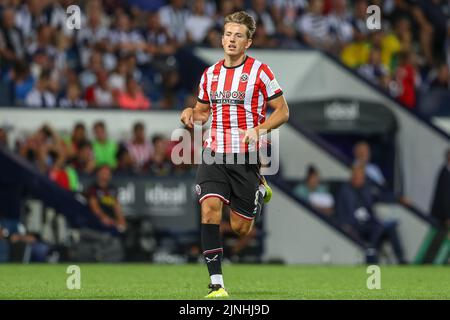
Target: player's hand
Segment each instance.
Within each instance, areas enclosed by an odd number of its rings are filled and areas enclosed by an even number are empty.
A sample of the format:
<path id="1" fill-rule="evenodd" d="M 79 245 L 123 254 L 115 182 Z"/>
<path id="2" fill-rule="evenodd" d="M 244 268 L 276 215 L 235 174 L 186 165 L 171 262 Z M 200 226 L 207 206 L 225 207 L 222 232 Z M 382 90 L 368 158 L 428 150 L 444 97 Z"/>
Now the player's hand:
<path id="1" fill-rule="evenodd" d="M 256 128 L 252 128 L 247 130 L 239 129 L 240 134 L 244 136 L 242 140 L 242 141 L 244 144 L 257 143 L 259 138 L 259 130 Z"/>
<path id="2" fill-rule="evenodd" d="M 194 118 L 193 120 L 194 112 L 193 108 L 189 107 L 187 108 L 185 108 L 181 114 L 181 115 L 180 119 L 183 124 L 189 128 L 193 128 L 194 124 Z"/>

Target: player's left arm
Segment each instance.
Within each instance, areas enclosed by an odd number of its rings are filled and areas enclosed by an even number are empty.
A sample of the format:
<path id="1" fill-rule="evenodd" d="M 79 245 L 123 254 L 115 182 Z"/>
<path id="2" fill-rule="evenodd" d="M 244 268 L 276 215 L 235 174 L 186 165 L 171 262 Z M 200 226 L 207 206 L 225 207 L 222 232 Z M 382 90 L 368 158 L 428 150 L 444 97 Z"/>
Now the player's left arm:
<path id="1" fill-rule="evenodd" d="M 286 100 L 283 94 L 273 99 L 268 102 L 267 105 L 274 110 L 272 114 L 266 119 L 266 121 L 257 126 L 255 129 L 258 136 L 262 134 L 270 132 L 270 130 L 275 129 L 279 127 L 283 124 L 287 122 L 289 118 L 289 108 Z"/>
<path id="2" fill-rule="evenodd" d="M 289 117 L 289 108 L 286 100 L 283 94 L 273 99 L 269 100 L 267 105 L 274 110 L 272 114 L 262 123 L 256 127 L 245 131 L 244 133 L 243 142 L 245 143 L 256 142 L 260 136 L 269 133 L 273 129 L 277 128 L 288 121 Z"/>

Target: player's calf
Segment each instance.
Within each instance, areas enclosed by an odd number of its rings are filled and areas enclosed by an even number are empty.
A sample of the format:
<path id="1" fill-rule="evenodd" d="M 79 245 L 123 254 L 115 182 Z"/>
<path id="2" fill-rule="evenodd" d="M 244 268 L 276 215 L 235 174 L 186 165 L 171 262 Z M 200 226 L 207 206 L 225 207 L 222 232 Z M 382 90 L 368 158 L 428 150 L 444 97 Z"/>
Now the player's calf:
<path id="1" fill-rule="evenodd" d="M 246 220 L 238 216 L 235 211 L 232 210 L 232 214 L 233 213 L 230 217 L 230 225 L 234 232 L 241 236 L 245 236 L 245 235 L 249 234 L 252 229 L 253 225 L 253 220 Z"/>

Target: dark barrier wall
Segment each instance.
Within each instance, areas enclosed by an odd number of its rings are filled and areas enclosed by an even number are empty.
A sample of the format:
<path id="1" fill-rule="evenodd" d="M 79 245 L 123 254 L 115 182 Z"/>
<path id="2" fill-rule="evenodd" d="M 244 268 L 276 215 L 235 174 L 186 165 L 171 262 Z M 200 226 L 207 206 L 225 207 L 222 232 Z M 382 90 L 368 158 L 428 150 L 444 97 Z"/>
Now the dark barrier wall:
<path id="1" fill-rule="evenodd" d="M 118 190 L 118 196 L 124 212 L 127 217 L 150 217 L 154 226 L 160 229 L 168 229 L 180 231 L 193 231 L 198 229 L 199 223 L 199 208 L 194 186 L 195 186 L 194 178 L 189 176 L 177 177 L 154 177 L 126 176 L 118 175 L 113 177 L 112 183 Z M 80 182 L 84 190 L 87 190 L 90 185 L 95 181 L 93 177 L 80 177 Z"/>

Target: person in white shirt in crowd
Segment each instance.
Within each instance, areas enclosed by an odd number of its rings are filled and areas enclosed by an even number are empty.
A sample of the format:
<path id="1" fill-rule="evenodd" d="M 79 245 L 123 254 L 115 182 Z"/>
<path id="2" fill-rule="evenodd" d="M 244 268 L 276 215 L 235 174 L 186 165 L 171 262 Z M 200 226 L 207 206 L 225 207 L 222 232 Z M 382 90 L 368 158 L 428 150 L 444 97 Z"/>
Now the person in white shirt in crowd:
<path id="1" fill-rule="evenodd" d="M 146 139 L 145 126 L 142 122 L 136 122 L 133 127 L 133 136 L 131 140 L 127 144 L 127 149 L 133 161 L 134 166 L 136 171 L 138 172 L 143 170 L 145 164 L 149 161 L 153 154 L 154 150 L 153 145 Z"/>
<path id="2" fill-rule="evenodd" d="M 55 107 L 56 103 L 56 98 L 54 94 L 49 90 L 49 86 L 50 76 L 49 72 L 46 71 L 41 73 L 41 74 L 33 89 L 27 94 L 25 101 L 26 106 L 31 107 L 35 107 L 50 108 Z"/>
<path id="3" fill-rule="evenodd" d="M 15 17 L 16 25 L 21 31 L 24 37 L 27 45 L 31 40 L 33 40 L 40 25 L 50 23 L 49 18 L 44 12 L 45 2 L 41 0 L 30 0 L 24 2 L 16 13 Z"/>
<path id="4" fill-rule="evenodd" d="M 108 46 L 109 26 L 105 21 L 104 16 L 103 10 L 101 6 L 92 5 L 88 5 L 88 9 L 86 23 L 77 33 L 76 40 L 77 46 L 79 47 L 80 59 L 83 66 L 87 66 L 90 56 L 94 47 L 99 48 L 106 50 Z M 92 4 L 96 2 L 94 1 Z"/>
<path id="5" fill-rule="evenodd" d="M 106 70 L 102 69 L 96 73 L 96 78 L 97 80 L 95 84 L 87 88 L 86 92 L 85 97 L 90 107 L 104 107 L 108 108 L 116 106 L 115 105 L 113 94 L 108 82 L 108 74 Z"/>
<path id="6" fill-rule="evenodd" d="M 102 53 L 96 50 L 91 52 L 91 54 L 89 58 L 89 63 L 87 67 L 82 71 L 79 77 L 80 83 L 83 90 L 93 85 L 97 81 L 96 74 L 99 71 L 104 69 L 104 65 L 102 57 Z"/>
<path id="7" fill-rule="evenodd" d="M 203 42 L 207 34 L 208 30 L 212 27 L 214 23 L 212 18 L 206 12 L 205 4 L 205 0 L 195 0 L 192 7 L 193 14 L 188 18 L 186 22 L 186 26 L 188 33 L 188 38 L 193 42 L 198 44 Z"/>
<path id="8" fill-rule="evenodd" d="M 335 44 L 333 48 L 336 53 L 340 52 L 343 46 L 344 45 L 352 40 L 353 36 L 353 27 L 351 23 L 351 11 L 349 10 L 347 0 L 334 0 L 333 3 L 332 10 L 329 15 L 331 30 L 334 36 Z"/>
<path id="9" fill-rule="evenodd" d="M 323 0 L 310 0 L 307 12 L 300 17 L 297 23 L 297 30 L 301 35 L 302 40 L 308 45 L 317 48 L 325 50 L 330 50 L 334 44 L 333 38 L 330 33 L 331 27 L 329 18 L 323 14 L 324 2 Z"/>
<path id="10" fill-rule="evenodd" d="M 0 23 L 0 59 L 6 62 L 16 62 L 24 58 L 26 53 L 26 50 L 24 45 L 23 36 L 20 30 L 15 25 L 15 11 L 11 8 L 6 7 L 1 14 L 2 19 Z"/>
<path id="11" fill-rule="evenodd" d="M 86 108 L 87 104 L 86 100 L 81 97 L 81 91 L 79 85 L 76 83 L 69 83 L 66 90 L 67 91 L 65 96 L 59 100 L 59 107 L 64 108 Z"/>
<path id="12" fill-rule="evenodd" d="M 295 25 L 302 12 L 306 9 L 308 2 L 307 0 L 273 0 L 272 12 L 278 33 L 282 34 L 290 39 L 294 39 L 296 35 Z"/>
<path id="13" fill-rule="evenodd" d="M 160 8 L 159 13 L 160 20 L 162 25 L 167 29 L 171 37 L 172 37 L 180 44 L 184 44 L 187 40 L 188 32 L 186 25 L 186 23 L 191 13 L 185 8 L 186 0 L 170 0 L 169 4 Z"/>
<path id="14" fill-rule="evenodd" d="M 128 14 L 124 12 L 119 11 L 116 15 L 116 26 L 109 34 L 109 38 L 108 38 L 112 48 L 112 50 L 120 55 L 124 55 L 132 53 L 137 54 L 142 53 L 146 46 L 144 39 L 140 33 L 133 27 Z"/>

